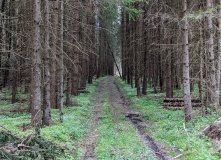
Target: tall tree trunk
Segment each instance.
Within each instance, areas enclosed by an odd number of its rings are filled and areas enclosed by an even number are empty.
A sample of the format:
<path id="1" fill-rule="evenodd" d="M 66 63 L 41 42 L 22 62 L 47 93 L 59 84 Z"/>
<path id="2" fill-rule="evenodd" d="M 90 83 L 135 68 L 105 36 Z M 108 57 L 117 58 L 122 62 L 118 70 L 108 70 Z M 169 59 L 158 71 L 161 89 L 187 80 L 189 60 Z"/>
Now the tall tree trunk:
<path id="1" fill-rule="evenodd" d="M 138 39 L 139 41 L 139 21 L 137 21 L 134 23 L 135 27 L 135 40 L 134 38 L 135 42 L 134 41 L 135 45 L 135 82 L 137 90 L 137 96 L 140 96 L 140 73 L 139 74 L 140 70 L 140 60 L 139 60 L 140 58 L 138 45 L 139 45 Z"/>
<path id="2" fill-rule="evenodd" d="M 89 32 L 87 32 L 88 28 L 87 30 L 88 18 L 88 0 L 85 0 L 85 5 L 84 20 L 83 35 L 83 44 L 84 50 L 82 58 L 82 65 L 81 80 L 80 86 L 81 88 L 85 88 L 86 87 L 87 75 L 87 71 L 88 73 L 87 68 L 88 62 L 87 47 L 87 35 L 88 37 L 87 33 Z"/>
<path id="3" fill-rule="evenodd" d="M 31 122 L 33 126 L 35 126 L 40 125 L 41 121 L 41 60 L 40 45 L 41 47 L 40 40 L 40 28 L 41 8 L 41 0 L 34 0 L 34 4 L 33 8 L 34 12 L 33 23 L 33 39 L 32 41 L 33 45 L 32 64 L 32 68 L 33 72 L 32 73 L 31 92 L 31 109 L 32 115 Z"/>
<path id="4" fill-rule="evenodd" d="M 172 63 L 171 61 L 172 57 L 171 59 L 172 55 L 170 54 L 172 54 L 170 48 L 170 46 L 167 46 L 167 51 L 166 66 L 166 72 L 167 70 L 166 77 L 166 97 L 168 98 L 172 98 L 173 96 L 172 80 L 172 72 L 171 63 Z M 169 36 L 167 40 L 169 42 L 166 44 L 170 44 L 170 38 Z"/>
<path id="5" fill-rule="evenodd" d="M 73 69 L 74 67 L 73 78 L 72 95 L 76 96 L 78 95 L 79 81 L 79 65 L 80 67 L 79 62 L 80 64 L 79 59 L 79 51 L 77 47 L 74 47 L 74 54 L 73 56 L 74 60 L 74 64 Z M 80 23 L 79 25 L 80 17 L 78 9 L 74 14 L 74 16 L 76 20 L 77 21 L 73 24 L 74 26 L 74 36 L 73 34 L 74 38 L 73 41 L 76 46 L 78 46 L 79 41 L 80 41 L 79 35 L 80 27 Z M 75 1 L 77 2 L 74 2 L 74 6 L 78 7 L 79 9 L 80 7 L 80 6 L 79 2 Z"/>
<path id="6" fill-rule="evenodd" d="M 88 81 L 89 84 L 92 84 L 93 80 L 94 73 L 95 69 L 94 67 L 95 61 L 95 43 L 96 45 L 95 38 L 95 24 L 96 26 L 95 17 L 95 9 L 94 0 L 90 0 L 91 10 L 92 13 L 91 14 L 91 40 L 92 43 L 91 44 L 89 56 L 89 66 Z"/>
<path id="7" fill-rule="evenodd" d="M 61 44 L 60 45 L 61 49 L 59 54 L 58 55 L 59 64 L 58 67 L 58 107 L 60 111 L 60 122 L 63 123 L 63 93 L 64 79 L 63 75 L 64 73 L 64 69 L 63 58 L 64 60 L 63 53 L 64 46 L 63 43 L 64 39 L 63 35 L 64 37 L 63 31 L 64 33 L 64 4 L 63 0 L 61 0 L 61 10 L 60 8 L 61 22 L 60 35 L 61 39 L 60 40 Z"/>
<path id="8" fill-rule="evenodd" d="M 188 27 L 187 10 L 187 0 L 183 0 L 183 17 L 184 21 L 183 28 L 183 78 L 184 96 L 185 114 L 185 118 L 186 122 L 192 121 L 193 116 L 192 113 L 191 94 L 190 96 L 190 84 L 189 61 L 189 50 L 188 33 Z"/>
<path id="9" fill-rule="evenodd" d="M 210 96 L 209 94 L 210 103 L 215 105 L 217 107 L 219 103 L 219 99 L 216 92 L 216 74 L 215 68 L 214 51 L 214 44 L 213 35 L 214 37 L 213 30 L 212 16 L 209 12 L 207 15 L 208 31 L 208 37 L 209 35 L 208 44 L 208 52 L 209 70 L 209 84 Z M 212 0 L 206 0 L 206 3 L 207 9 L 211 9 L 212 7 Z"/>
<path id="10" fill-rule="evenodd" d="M 51 103 L 51 107 L 53 108 L 57 108 L 56 103 L 56 66 L 57 50 L 58 33 L 58 12 L 59 0 L 56 0 L 54 3 L 54 18 L 52 34 L 52 53 L 51 58 L 52 56 L 51 65 L 51 81 L 50 85 L 51 93 L 50 97 Z"/>
<path id="11" fill-rule="evenodd" d="M 122 78 L 125 82 L 126 78 L 126 71 L 125 73 L 126 69 L 124 69 L 128 66 L 125 65 L 125 59 L 126 61 L 125 57 L 126 53 L 126 42 L 125 35 L 126 37 L 125 31 L 126 27 L 125 23 L 126 25 L 125 16 L 125 12 L 122 8 L 121 13 L 121 54 L 122 52 L 121 57 L 122 55 L 121 59 L 122 73 Z"/>
<path id="12" fill-rule="evenodd" d="M 19 50 L 19 30 L 20 30 L 18 22 L 15 22 L 15 26 L 13 28 L 16 32 L 15 37 L 13 39 L 13 47 L 12 49 L 14 52 L 12 57 L 13 61 L 13 75 L 12 73 L 13 77 L 12 92 L 12 103 L 16 103 L 17 86 L 18 82 L 17 84 L 18 78 L 18 60 L 15 54 L 15 53 L 18 54 Z M 13 15 L 16 16 L 18 15 L 18 9 L 15 9 L 18 7 L 15 7 L 13 12 Z M 16 1 L 13 2 L 14 6 L 16 6 L 17 6 Z"/>
<path id="13" fill-rule="evenodd" d="M 202 115 L 205 116 L 204 102 L 203 97 L 203 49 L 204 51 L 203 46 L 203 38 L 202 25 L 200 25 L 200 50 L 199 48 L 200 56 L 200 64 L 199 68 L 200 67 L 199 81 L 198 85 L 199 83 L 198 87 L 199 85 L 199 95 L 202 106 Z"/>
<path id="14" fill-rule="evenodd" d="M 73 66 L 71 60 L 68 59 L 68 69 L 67 80 L 67 84 L 66 99 L 66 105 L 70 107 L 71 105 L 71 103 L 72 99 L 71 101 L 72 91 L 72 68 Z M 71 51 L 68 52 L 71 54 Z"/>
<path id="15" fill-rule="evenodd" d="M 102 32 L 103 32 L 102 29 L 102 23 L 100 23 L 99 32 L 99 55 L 97 61 L 97 78 L 100 78 L 102 69 L 101 67 L 102 59 L 102 52 L 103 54 L 102 50 L 103 52 L 102 48 L 103 50 L 102 41 L 102 37 L 103 39 Z"/>
<path id="16" fill-rule="evenodd" d="M 126 49 L 125 58 L 124 62 L 125 60 L 125 71 L 127 83 L 130 84 L 132 83 L 132 68 L 133 64 L 132 66 L 131 49 L 131 44 L 132 32 L 131 30 L 133 26 L 130 24 L 132 24 L 132 20 L 130 20 L 129 15 L 127 12 L 126 17 L 126 43 L 125 42 L 126 47 L 125 47 Z"/>
<path id="17" fill-rule="evenodd" d="M 50 4 L 49 0 L 45 0 L 44 5 L 44 11 L 45 18 L 44 16 L 45 22 L 45 29 L 44 50 L 44 78 L 43 91 L 44 89 L 43 96 L 43 114 L 42 123 L 46 125 L 48 125 L 52 124 L 51 113 L 51 109 L 50 92 L 50 67 L 49 63 L 50 59 L 50 47 L 49 43 L 50 37 L 50 24 L 49 20 L 50 16 L 49 17 L 50 9 Z"/>
<path id="18" fill-rule="evenodd" d="M 219 105 L 220 101 L 219 103 L 220 88 L 220 82 L 221 78 L 220 80 L 221 74 L 221 6 L 219 8 L 219 16 L 218 20 L 219 26 L 219 34 L 218 49 L 218 60 L 217 75 L 217 87 L 218 95 L 217 99 L 218 97 L 217 104 L 219 107 L 220 103 Z M 221 1 L 221 0 L 219 0 L 219 5 L 221 5 Z"/>
<path id="19" fill-rule="evenodd" d="M 142 94 L 145 95 L 147 94 L 147 79 L 148 65 L 148 61 L 147 63 L 148 57 L 148 51 L 147 44 L 148 46 L 147 41 L 147 36 L 148 36 L 146 27 L 145 23 L 146 23 L 145 21 L 147 17 L 147 12 L 145 9 L 144 16 L 143 24 L 144 38 L 144 66 L 143 81 Z"/>
<path id="20" fill-rule="evenodd" d="M 17 80 L 18 82 L 17 77 L 18 63 L 17 65 L 18 62 L 15 54 L 14 53 L 12 57 L 13 59 L 13 77 L 12 92 L 12 104 L 15 103 L 16 103 L 16 99 L 17 87 Z"/>
<path id="21" fill-rule="evenodd" d="M 0 42 L 2 43 L 1 47 L 2 53 L 1 55 L 5 55 L 6 47 L 5 48 L 6 44 L 6 30 L 5 25 L 6 27 L 5 12 L 5 6 L 6 0 L 3 0 L 1 4 L 1 14 L 2 12 L 1 19 L 1 27 L 0 34 L 1 32 Z M 3 73 L 4 70 L 2 69 L 4 65 L 3 66 L 4 62 L 3 56 L 0 56 L 0 76 L 1 80 L 0 85 L 0 90 L 2 89 L 4 81 L 3 75 L 4 71 Z"/>
<path id="22" fill-rule="evenodd" d="M 13 77 L 12 92 L 12 103 L 16 103 L 17 86 L 18 76 L 18 60 L 15 54 L 14 53 L 12 57 L 13 59 Z M 13 45 L 14 45 L 14 49 L 13 47 L 14 52 L 18 54 L 19 50 L 19 37 L 17 33 L 16 36 L 17 37 L 15 37 Z M 17 32 L 19 32 L 19 27 L 18 29 L 17 27 Z M 18 27 L 18 23 L 17 26 Z"/>

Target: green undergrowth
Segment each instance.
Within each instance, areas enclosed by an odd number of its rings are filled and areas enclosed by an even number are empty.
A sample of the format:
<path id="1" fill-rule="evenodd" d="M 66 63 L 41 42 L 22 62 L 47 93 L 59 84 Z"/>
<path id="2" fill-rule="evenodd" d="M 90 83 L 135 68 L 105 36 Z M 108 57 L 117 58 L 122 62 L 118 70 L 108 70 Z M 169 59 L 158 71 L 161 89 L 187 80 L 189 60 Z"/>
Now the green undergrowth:
<path id="1" fill-rule="evenodd" d="M 202 129 L 203 129 L 216 120 L 219 116 L 214 113 L 209 114 L 205 117 L 195 115 L 192 123 L 185 123 L 184 116 L 184 111 L 176 110 L 176 111 L 164 109 L 159 105 L 163 103 L 163 99 L 158 100 L 154 100 L 154 97 L 157 97 L 157 94 L 154 95 L 152 89 L 148 89 L 148 95 L 140 98 L 136 97 L 136 89 L 131 87 L 121 80 L 118 80 L 120 87 L 125 94 L 128 99 L 132 102 L 134 108 L 145 116 L 148 117 L 148 121 L 150 126 L 146 131 L 157 141 L 162 143 L 162 144 L 170 153 L 174 157 L 182 153 L 181 159 L 190 160 L 217 160 L 221 159 L 221 155 L 214 149 L 213 145 L 212 140 L 207 137 L 201 133 Z M 159 93 L 158 96 L 162 96 Z M 179 151 L 176 151 L 178 147 Z M 184 125 L 186 129 L 185 132 Z"/>
<path id="2" fill-rule="evenodd" d="M 18 87 L 17 90 L 16 98 L 29 98 L 30 97 L 30 93 L 24 93 L 24 87 Z M 12 89 L 8 87 L 5 88 L 3 88 L 1 93 L 0 91 L 0 97 L 4 97 L 11 98 L 12 96 Z"/>
<path id="3" fill-rule="evenodd" d="M 152 153 L 144 143 L 133 126 L 124 116 L 114 117 L 114 112 L 113 107 L 111 107 L 106 101 L 103 106 L 103 108 L 104 114 L 102 119 L 101 120 L 101 124 L 99 128 L 99 134 L 100 134 L 97 141 L 97 145 L 95 150 L 97 157 L 97 159 L 114 160 L 121 160 L 125 159 L 130 160 L 139 160 L 143 158 L 148 159 L 154 159 Z M 120 105 L 118 111 L 120 112 L 122 108 Z"/>
<path id="4" fill-rule="evenodd" d="M 70 159 L 75 160 L 80 159 L 83 155 L 81 147 L 77 145 L 83 140 L 83 138 L 89 130 L 90 126 L 90 118 L 92 115 L 92 109 L 94 108 L 93 104 L 93 100 L 94 94 L 97 90 L 96 84 L 105 78 L 100 78 L 102 79 L 95 80 L 92 85 L 87 85 L 86 89 L 91 93 L 85 94 L 81 94 L 76 97 L 72 96 L 72 101 L 76 102 L 74 107 L 68 107 L 64 106 L 64 122 L 61 124 L 59 121 L 59 110 L 52 109 L 52 119 L 55 123 L 55 125 L 48 127 L 43 127 L 41 130 L 41 134 L 45 139 L 50 141 L 56 144 L 56 145 L 64 148 L 64 152 L 56 158 L 59 159 L 66 160 Z M 24 137 L 33 132 L 33 130 L 29 129 L 23 132 L 22 129 L 24 123 L 26 127 L 30 124 L 31 118 L 31 114 L 27 112 L 19 113 L 14 114 L 9 112 L 4 112 L 4 114 L 0 114 L 0 124 L 12 132 L 20 137 Z M 7 102 L 2 102 L 6 104 L 2 108 L 8 109 L 11 105 Z M 27 105 L 25 102 L 23 105 Z M 23 104 L 18 104 L 21 105 Z"/>
<path id="5" fill-rule="evenodd" d="M 21 103 L 16 103 L 12 104 L 11 101 L 12 100 L 0 100 L 0 112 L 1 112 L 5 111 L 3 112 L 16 111 L 27 110 L 29 106 L 29 102 Z M 19 87 L 18 90 L 16 97 L 19 98 L 27 98 L 27 100 L 30 96 L 30 94 L 28 93 L 24 93 L 24 91 L 22 87 Z M 12 93 L 11 89 L 3 88 L 5 89 L 1 89 L 5 92 L 0 92 L 0 97 L 11 98 Z"/>
<path id="6" fill-rule="evenodd" d="M 17 111 L 17 110 L 19 111 L 24 110 L 28 110 L 29 104 L 28 102 L 22 103 L 17 103 L 11 104 L 11 101 L 7 101 L 9 100 L 5 101 L 0 101 L 0 112 L 1 112 L 5 111 L 3 112 Z"/>
<path id="7" fill-rule="evenodd" d="M 41 136 L 40 135 L 40 128 L 36 128 L 34 132 L 24 138 L 20 138 L 16 136 L 12 133 L 7 131 L 1 130 L 0 131 L 0 159 L 20 160 L 31 159 L 36 159 L 40 160 L 49 159 L 56 159 L 57 155 L 60 155 L 58 154 L 64 151 L 61 147 L 57 147 L 54 143 L 46 140 Z"/>

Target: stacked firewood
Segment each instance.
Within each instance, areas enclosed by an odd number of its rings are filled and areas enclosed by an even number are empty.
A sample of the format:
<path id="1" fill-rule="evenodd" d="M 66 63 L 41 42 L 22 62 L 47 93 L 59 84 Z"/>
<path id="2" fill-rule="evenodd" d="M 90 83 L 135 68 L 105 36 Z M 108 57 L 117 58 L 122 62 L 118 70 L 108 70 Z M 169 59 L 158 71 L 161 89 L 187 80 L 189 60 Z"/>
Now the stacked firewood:
<path id="1" fill-rule="evenodd" d="M 165 98 L 164 101 L 163 107 L 169 109 L 174 109 L 181 110 L 185 108 L 184 101 L 184 99 L 182 98 Z M 191 99 L 192 103 L 192 107 L 196 108 L 197 107 L 201 107 L 202 105 L 201 101 L 202 100 L 193 98 Z"/>

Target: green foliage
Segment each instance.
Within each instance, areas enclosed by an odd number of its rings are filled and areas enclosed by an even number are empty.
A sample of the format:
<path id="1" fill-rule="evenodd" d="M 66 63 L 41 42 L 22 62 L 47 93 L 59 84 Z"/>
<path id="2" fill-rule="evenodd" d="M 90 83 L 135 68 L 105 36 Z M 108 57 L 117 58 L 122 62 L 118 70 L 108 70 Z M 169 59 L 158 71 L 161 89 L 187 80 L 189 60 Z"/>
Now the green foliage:
<path id="1" fill-rule="evenodd" d="M 97 141 L 96 154 L 97 152 L 97 159 L 102 159 L 117 160 L 121 159 L 136 160 L 146 157 L 146 159 L 154 159 L 152 154 L 148 147 L 144 144 L 133 126 L 130 121 L 126 121 L 126 119 L 119 116 L 119 117 L 115 118 L 113 117 L 114 113 L 113 108 L 106 102 L 103 106 L 104 113 L 99 130 L 100 135 Z M 116 111 L 120 113 L 122 109 L 118 109 L 120 110 Z M 122 106 L 117 107 L 122 108 Z"/>
<path id="2" fill-rule="evenodd" d="M 127 13 L 129 15 L 129 19 L 130 18 L 134 20 L 140 16 L 143 12 L 142 10 L 136 9 L 133 5 L 134 3 L 138 1 L 139 0 L 122 0 L 123 8 L 123 10 L 122 11 Z"/>
<path id="3" fill-rule="evenodd" d="M 0 159 L 14 159 L 12 160 L 27 159 L 55 159 L 58 154 L 62 151 L 62 149 L 57 147 L 51 142 L 46 140 L 40 136 L 40 128 L 36 128 L 34 133 L 31 134 L 22 139 L 17 137 L 9 132 L 3 131 L 0 130 L 0 154 Z"/>
<path id="4" fill-rule="evenodd" d="M 218 15 L 217 11 L 220 7 L 220 5 L 217 5 L 215 6 L 204 11 L 205 10 L 201 10 L 201 9 L 194 13 L 192 13 L 186 16 L 188 17 L 188 18 L 196 20 L 202 20 L 205 16 L 209 14 L 212 18 L 219 18 L 219 13 Z"/>
<path id="5" fill-rule="evenodd" d="M 184 130 L 183 125 L 185 123 L 184 116 L 184 111 L 173 111 L 164 109 L 158 106 L 163 102 L 161 101 L 156 101 L 151 89 L 148 91 L 148 95 L 144 97 L 140 98 L 134 97 L 136 94 L 136 89 L 130 87 L 130 86 L 119 80 L 120 85 L 124 92 L 127 96 L 132 102 L 135 109 L 141 112 L 144 116 L 148 116 L 150 125 L 152 124 L 146 131 L 151 135 L 158 141 L 163 142 L 170 153 L 174 156 L 180 154 L 176 152 L 176 147 L 180 150 L 185 160 L 199 159 L 207 159 L 216 160 L 220 159 L 221 154 L 215 151 L 212 146 L 212 141 L 207 137 L 203 135 L 197 136 L 203 128 L 207 127 L 210 124 L 216 120 L 219 116 L 214 113 L 205 117 L 195 115 L 192 123 L 186 123 L 186 129 L 189 136 L 187 134 Z"/>
<path id="6" fill-rule="evenodd" d="M 17 89 L 18 91 L 16 97 L 19 98 L 29 98 L 30 97 L 30 93 L 24 93 L 24 87 L 18 87 Z M 2 90 L 6 92 L 0 92 L 0 97 L 4 97 L 11 98 L 12 94 L 12 92 L 11 88 L 3 88 Z"/>
<path id="7" fill-rule="evenodd" d="M 38 152 L 33 152 L 33 159 L 37 159 L 38 153 L 41 152 L 42 151 L 42 147 L 40 143 L 47 143 L 52 142 L 58 146 L 64 149 L 59 151 L 59 155 L 56 155 L 57 159 L 74 160 L 81 159 L 82 155 L 83 155 L 82 148 L 78 147 L 78 143 L 80 143 L 83 139 L 87 133 L 90 127 L 90 119 L 92 115 L 93 103 L 93 98 L 94 94 L 97 90 L 96 85 L 99 81 L 103 80 L 105 77 L 94 81 L 94 84 L 90 85 L 87 85 L 86 89 L 91 93 L 89 94 L 85 94 L 81 93 L 80 95 L 76 97 L 72 96 L 72 100 L 75 101 L 78 106 L 68 107 L 64 107 L 64 122 L 60 124 L 59 115 L 59 110 L 52 109 L 52 119 L 56 124 L 49 127 L 45 127 L 41 129 L 41 136 L 35 136 L 38 137 L 44 137 L 44 139 L 38 139 L 30 143 Z M 33 131 L 29 129 L 24 132 L 21 132 L 23 125 L 28 126 L 31 120 L 31 114 L 27 112 L 12 114 L 14 113 L 8 112 L 11 110 L 17 109 L 19 105 L 21 109 L 24 107 L 28 108 L 28 103 L 23 103 L 19 104 L 17 103 L 12 105 L 7 101 L 1 101 L 0 104 L 5 104 L 0 106 L 0 110 L 3 110 L 7 112 L 0 112 L 1 125 L 10 130 L 17 135 L 23 139 L 27 139 L 31 137 L 26 135 L 31 135 Z M 48 153 L 52 151 L 57 151 L 52 146 L 44 149 L 44 153 Z M 2 144 L 4 139 L 8 141 L 4 135 L 0 134 L 0 144 Z M 27 155 L 20 155 L 29 157 L 32 155 L 28 152 Z M 38 140 L 39 143 L 35 144 Z M 47 159 L 53 159 L 52 157 Z M 11 137 L 8 138 L 11 139 Z"/>

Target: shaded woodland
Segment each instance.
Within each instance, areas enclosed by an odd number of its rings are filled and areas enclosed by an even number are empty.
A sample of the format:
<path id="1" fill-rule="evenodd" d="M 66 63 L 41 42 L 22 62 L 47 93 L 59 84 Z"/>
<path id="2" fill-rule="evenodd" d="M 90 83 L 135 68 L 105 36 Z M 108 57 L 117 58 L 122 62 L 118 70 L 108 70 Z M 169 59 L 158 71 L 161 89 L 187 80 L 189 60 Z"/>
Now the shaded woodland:
<path id="1" fill-rule="evenodd" d="M 137 87 L 137 96 L 146 95 L 147 84 L 151 84 L 155 92 L 166 92 L 166 98 L 173 98 L 174 89 L 184 89 L 184 102 L 188 121 L 192 119 L 192 114 L 191 94 L 197 90 L 198 96 L 193 98 L 199 98 L 205 116 L 208 106 L 218 112 L 219 104 L 221 59 L 220 20 L 220 2 L 211 0 L 199 1 L 175 0 L 134 2 L 125 1 L 116 3 L 112 2 L 88 0 L 82 1 L 48 1 L 37 0 L 33 1 L 3 0 L 1 4 L 1 79 L 0 88 L 9 87 L 12 91 L 11 102 L 16 103 L 17 87 L 23 87 L 23 92 L 30 93 L 30 110 L 32 114 L 32 124 L 40 124 L 42 119 L 43 123 L 47 125 L 51 124 L 50 109 L 55 108 L 60 109 L 61 121 L 63 121 L 62 114 L 63 103 L 71 107 L 71 95 L 77 96 L 79 92 L 83 92 L 87 83 L 92 83 L 93 79 L 107 75 L 122 74 L 122 78 L 133 87 Z M 121 56 L 121 63 L 118 61 Z"/>
<path id="2" fill-rule="evenodd" d="M 53 157 L 58 156 L 73 159 L 77 157 L 86 159 L 90 157 L 103 159 L 117 157 L 121 159 L 148 159 L 149 157 L 161 159 L 195 158 L 202 159 L 220 159 L 220 112 L 221 98 L 220 94 L 221 86 L 221 0 L 88 0 L 0 0 L 0 106 L 0 146 L 0 158 L 11 157 Z M 25 137 L 18 137 L 29 131 L 33 128 L 33 133 Z M 9 130 L 22 131 L 18 136 Z M 161 147 L 158 143 L 155 143 L 155 139 L 165 145 Z M 17 125 L 14 121 L 21 121 Z M 43 137 L 39 132 L 43 131 Z M 56 145 L 50 141 L 55 141 Z M 15 103 L 18 107 L 14 108 Z M 131 136 L 130 140 L 126 139 Z"/>
<path id="3" fill-rule="evenodd" d="M 40 124 L 42 118 L 42 123 L 48 125 L 52 123 L 50 111 L 53 108 L 60 109 L 61 122 L 63 121 L 62 114 L 63 105 L 72 106 L 71 95 L 76 96 L 85 89 L 87 83 L 92 83 L 94 77 L 98 78 L 107 75 L 114 75 L 114 52 L 109 41 L 112 37 L 108 34 L 106 26 L 110 23 L 107 19 L 103 18 L 106 13 L 102 9 L 98 9 L 97 2 L 92 0 L 78 1 L 48 1 L 50 0 L 43 1 L 39 0 L 31 1 L 3 0 L 1 4 L 1 77 L 0 90 L 5 91 L 1 88 L 9 87 L 12 91 L 12 95 L 11 99 L 12 103 L 18 102 L 16 96 L 18 92 L 18 87 L 24 87 L 21 92 L 30 93 L 30 110 L 32 113 L 32 125 Z"/>
<path id="4" fill-rule="evenodd" d="M 164 1 L 158 0 L 157 1 L 137 2 L 133 4 L 134 8 L 142 11 L 137 18 L 131 19 L 130 14 L 123 10 L 122 15 L 121 31 L 122 35 L 122 76 L 125 81 L 133 87 L 137 87 L 137 95 L 146 95 L 147 84 L 151 84 L 155 93 L 160 92 L 166 92 L 166 98 L 173 98 L 173 94 L 174 90 L 183 88 L 184 92 L 183 96 L 186 110 L 186 120 L 192 120 L 192 110 L 191 97 L 200 99 L 203 112 L 205 116 L 208 107 L 218 112 L 220 104 L 220 59 L 220 11 L 220 2 L 211 0 L 201 1 L 190 1 L 186 0 L 178 1 L 168 0 Z M 198 92 L 198 95 L 194 97 L 193 92 Z"/>

